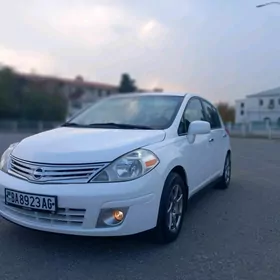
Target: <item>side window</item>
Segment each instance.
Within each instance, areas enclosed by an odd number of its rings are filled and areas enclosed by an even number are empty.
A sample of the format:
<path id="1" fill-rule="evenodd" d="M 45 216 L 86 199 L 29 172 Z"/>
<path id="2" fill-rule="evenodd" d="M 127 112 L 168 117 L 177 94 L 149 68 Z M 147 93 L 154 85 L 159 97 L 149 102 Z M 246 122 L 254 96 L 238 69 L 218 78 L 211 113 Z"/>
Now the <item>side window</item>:
<path id="1" fill-rule="evenodd" d="M 217 110 L 214 106 L 212 106 L 214 121 L 214 127 L 212 128 L 216 129 L 215 128 L 217 129 L 222 127 L 221 120 L 219 116 L 219 114 Z"/>
<path id="2" fill-rule="evenodd" d="M 178 134 L 181 135 L 181 134 L 185 134 L 188 132 L 189 124 L 193 121 L 200 120 L 204 120 L 203 109 L 203 108 L 199 99 L 195 98 L 191 98 L 193 99 L 190 99 L 183 114 L 178 130 Z"/>
<path id="3" fill-rule="evenodd" d="M 209 103 L 203 100 L 202 101 L 204 108 L 206 121 L 208 121 L 210 123 L 211 129 L 217 129 L 222 127 L 220 119 L 216 108 Z"/>

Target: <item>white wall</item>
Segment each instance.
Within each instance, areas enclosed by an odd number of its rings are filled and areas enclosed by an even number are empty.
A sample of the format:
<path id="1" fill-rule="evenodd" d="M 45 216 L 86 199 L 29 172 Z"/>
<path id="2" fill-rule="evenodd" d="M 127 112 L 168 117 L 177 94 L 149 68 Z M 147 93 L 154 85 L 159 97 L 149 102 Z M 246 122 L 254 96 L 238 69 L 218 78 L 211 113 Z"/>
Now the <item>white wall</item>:
<path id="1" fill-rule="evenodd" d="M 78 107 L 74 107 L 72 103 L 73 102 L 69 102 L 68 111 L 68 117 L 72 116 L 73 115 L 99 100 L 103 98 L 105 98 L 113 94 L 115 94 L 118 92 L 117 91 L 113 89 L 109 90 L 101 90 L 96 88 L 96 89 L 89 88 L 85 88 L 84 91 L 84 93 L 77 101 L 79 105 Z"/>
<path id="2" fill-rule="evenodd" d="M 236 123 L 249 122 L 253 122 L 257 121 L 259 122 L 263 122 L 265 118 L 269 118 L 272 122 L 276 122 L 279 120 L 280 116 L 280 93 L 278 96 L 270 97 L 268 96 L 248 97 L 245 99 L 241 100 L 237 100 L 236 103 L 235 110 L 236 108 L 236 115 L 235 119 Z M 274 108 L 272 109 L 269 108 L 269 104 L 271 99 L 275 100 L 274 101 Z M 241 103 L 245 104 L 244 105 L 244 109 L 243 110 L 244 114 L 242 117 L 241 112 L 242 108 L 241 107 Z M 260 105 L 260 100 L 262 100 L 264 105 Z"/>
<path id="3" fill-rule="evenodd" d="M 246 122 L 246 110 L 245 112 L 246 106 L 246 100 L 244 99 L 240 100 L 236 100 L 235 105 L 235 123 L 242 123 Z M 244 104 L 244 108 L 242 108 L 241 104 Z M 243 116 L 241 113 L 243 110 Z"/>

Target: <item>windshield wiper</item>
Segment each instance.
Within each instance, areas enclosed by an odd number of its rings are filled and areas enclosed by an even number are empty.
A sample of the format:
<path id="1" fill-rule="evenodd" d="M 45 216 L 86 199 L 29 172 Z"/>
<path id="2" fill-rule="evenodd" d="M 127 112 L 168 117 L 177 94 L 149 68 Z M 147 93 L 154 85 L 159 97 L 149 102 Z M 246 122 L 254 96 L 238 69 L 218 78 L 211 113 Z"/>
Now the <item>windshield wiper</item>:
<path id="1" fill-rule="evenodd" d="M 82 126 L 77 123 L 69 122 L 67 122 L 63 124 L 60 126 L 65 127 L 79 127 Z"/>
<path id="2" fill-rule="evenodd" d="M 129 129 L 138 129 L 153 130 L 153 128 L 148 126 L 138 125 L 124 124 L 109 122 L 111 123 L 93 123 L 88 125 L 80 124 L 72 122 L 64 123 L 64 124 L 60 126 L 65 127 L 83 127 L 102 128 L 110 128 Z"/>
<path id="3" fill-rule="evenodd" d="M 108 127 L 124 129 L 138 129 L 153 130 L 153 128 L 148 126 L 140 125 L 125 124 L 119 123 L 115 123 L 111 122 L 109 123 L 93 123 L 88 125 L 88 126 L 93 127 L 102 127 L 106 128 Z"/>

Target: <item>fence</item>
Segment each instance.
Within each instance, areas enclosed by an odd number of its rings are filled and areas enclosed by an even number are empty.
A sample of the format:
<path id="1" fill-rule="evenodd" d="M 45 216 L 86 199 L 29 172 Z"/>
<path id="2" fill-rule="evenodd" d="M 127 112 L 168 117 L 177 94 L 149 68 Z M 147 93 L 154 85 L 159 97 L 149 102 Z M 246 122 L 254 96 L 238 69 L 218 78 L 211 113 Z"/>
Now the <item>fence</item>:
<path id="1" fill-rule="evenodd" d="M 251 123 L 249 124 L 225 124 L 231 136 L 244 137 L 257 137 L 273 139 L 280 139 L 280 126 L 276 124 L 271 125 L 262 123 Z M 52 129 L 58 127 L 62 122 L 54 122 L 32 121 L 6 121 L 0 120 L 0 132 L 5 133 L 5 132 L 14 133 L 12 132 L 19 133 L 35 133 L 44 131 Z"/>
<path id="2" fill-rule="evenodd" d="M 280 139 L 280 128 L 279 124 L 252 123 L 244 124 L 246 123 L 242 124 L 227 124 L 225 125 L 230 133 L 231 136 L 246 137 L 256 137 L 272 139 Z"/>
<path id="3" fill-rule="evenodd" d="M 22 133 L 21 132 L 25 133 L 26 132 L 35 133 L 44 131 L 52 129 L 57 127 L 62 124 L 60 123 L 62 122 L 58 122 L 28 121 L 22 121 L 24 120 L 18 121 L 12 121 L 0 120 L 0 132 L 18 132 Z"/>

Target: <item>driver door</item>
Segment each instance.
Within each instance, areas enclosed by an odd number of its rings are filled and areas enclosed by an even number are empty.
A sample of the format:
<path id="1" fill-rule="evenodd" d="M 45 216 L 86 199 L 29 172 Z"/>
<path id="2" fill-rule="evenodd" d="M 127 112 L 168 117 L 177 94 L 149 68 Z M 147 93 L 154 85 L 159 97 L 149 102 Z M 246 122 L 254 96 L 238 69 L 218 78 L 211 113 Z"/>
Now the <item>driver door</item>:
<path id="1" fill-rule="evenodd" d="M 189 142 L 187 136 L 189 124 L 193 121 L 200 120 L 204 120 L 204 114 L 202 104 L 199 98 L 192 97 L 187 104 L 181 120 L 178 133 L 181 138 L 182 136 L 182 141 L 180 141 L 182 154 L 183 156 L 184 167 L 187 173 L 190 195 L 200 188 L 204 186 L 208 181 L 211 175 L 211 164 L 212 146 L 209 140 L 210 134 L 198 135 L 195 136 L 195 141 L 192 143 Z"/>

